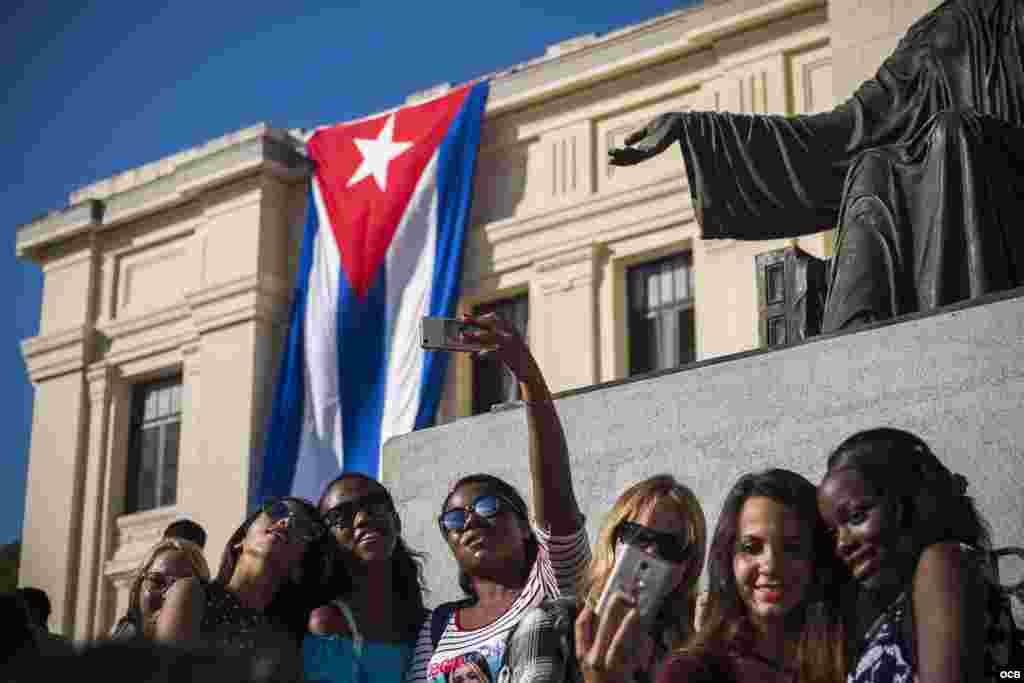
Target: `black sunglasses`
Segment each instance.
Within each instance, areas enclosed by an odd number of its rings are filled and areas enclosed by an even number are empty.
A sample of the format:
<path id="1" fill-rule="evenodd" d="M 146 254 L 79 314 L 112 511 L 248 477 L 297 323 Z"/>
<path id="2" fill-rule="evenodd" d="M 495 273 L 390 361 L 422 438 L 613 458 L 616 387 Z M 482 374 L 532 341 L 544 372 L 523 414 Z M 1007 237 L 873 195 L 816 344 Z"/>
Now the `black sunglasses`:
<path id="1" fill-rule="evenodd" d="M 641 547 L 653 546 L 657 555 L 663 559 L 675 563 L 682 563 L 688 559 L 692 546 L 685 532 L 678 534 L 657 531 L 636 523 L 624 520 L 619 526 L 615 533 L 616 542 Z"/>
<path id="2" fill-rule="evenodd" d="M 323 521 L 328 528 L 348 528 L 353 526 L 355 519 L 359 512 L 365 512 L 370 516 L 376 518 L 382 518 L 394 513 L 394 508 L 390 496 L 381 490 L 361 497 L 341 502 L 323 514 Z"/>
<path id="3" fill-rule="evenodd" d="M 315 541 L 323 536 L 326 530 L 322 523 L 310 517 L 304 511 L 293 509 L 285 500 L 272 500 L 267 502 L 262 506 L 261 511 L 268 516 L 271 525 L 277 524 L 283 519 L 289 518 L 288 534 L 290 539 L 306 543 Z"/>
<path id="4" fill-rule="evenodd" d="M 521 509 L 506 498 L 498 494 L 490 493 L 485 493 L 473 500 L 469 507 L 457 508 L 452 508 L 443 513 L 439 518 L 439 523 L 442 534 L 448 531 L 461 531 L 468 525 L 470 512 L 493 526 L 492 520 L 506 506 L 521 517 L 525 517 Z"/>

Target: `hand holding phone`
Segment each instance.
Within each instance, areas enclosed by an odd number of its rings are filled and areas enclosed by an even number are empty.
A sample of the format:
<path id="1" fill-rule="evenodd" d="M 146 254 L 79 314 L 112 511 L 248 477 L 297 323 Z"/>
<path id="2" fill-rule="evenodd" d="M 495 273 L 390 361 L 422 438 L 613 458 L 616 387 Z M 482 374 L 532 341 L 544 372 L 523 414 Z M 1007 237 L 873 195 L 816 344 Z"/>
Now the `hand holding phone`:
<path id="1" fill-rule="evenodd" d="M 648 625 L 653 622 L 665 598 L 672 588 L 671 581 L 675 565 L 655 556 L 650 555 L 638 546 L 620 543 L 616 550 L 616 561 L 611 575 L 607 581 L 595 610 L 597 614 L 601 614 L 611 595 L 617 591 L 622 592 L 636 602 L 636 609 L 643 624 Z"/>
<path id="2" fill-rule="evenodd" d="M 421 345 L 424 350 L 441 351 L 477 352 L 487 348 L 478 342 L 468 340 L 464 334 L 468 331 L 475 331 L 481 328 L 471 322 L 454 318 L 432 317 L 424 317 L 421 322 Z"/>
<path id="3" fill-rule="evenodd" d="M 584 605 L 575 623 L 576 657 L 585 683 L 618 683 L 635 680 L 635 673 L 640 669 L 651 671 L 655 649 L 653 640 L 647 627 L 642 623 L 634 600 L 620 591 L 615 591 L 606 598 L 601 615 L 597 615 L 589 604 Z"/>

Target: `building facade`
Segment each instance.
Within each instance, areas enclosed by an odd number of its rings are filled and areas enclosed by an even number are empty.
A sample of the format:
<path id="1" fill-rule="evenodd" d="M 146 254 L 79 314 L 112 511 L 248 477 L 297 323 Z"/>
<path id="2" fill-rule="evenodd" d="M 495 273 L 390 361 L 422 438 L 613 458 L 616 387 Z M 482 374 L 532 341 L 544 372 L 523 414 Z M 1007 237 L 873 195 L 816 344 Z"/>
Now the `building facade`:
<path id="1" fill-rule="evenodd" d="M 127 587 L 136 564 L 170 521 L 181 516 L 198 520 L 209 529 L 208 560 L 216 567 L 224 542 L 248 510 L 270 404 L 302 231 L 309 166 L 296 133 L 258 125 L 84 188 L 70 195 L 68 207 L 18 229 L 16 252 L 43 268 L 44 284 L 39 334 L 22 344 L 35 395 L 20 580 L 47 590 L 53 602 L 53 628 L 79 640 L 102 636 L 127 605 Z M 479 155 L 472 227 L 467 239 L 461 312 L 498 311 L 524 328 L 554 391 L 573 389 L 759 347 L 764 341 L 765 284 L 758 286 L 757 257 L 791 245 L 821 258 L 830 255 L 830 233 L 764 243 L 700 239 L 680 153 L 671 151 L 637 167 L 613 168 L 605 151 L 659 112 L 704 109 L 757 113 L 800 114 L 828 110 L 873 72 L 912 20 L 938 3 L 933 0 L 718 0 L 598 37 L 585 36 L 550 47 L 544 56 L 499 74 L 493 79 Z M 451 368 L 439 419 L 450 422 L 514 397 L 514 388 L 498 367 L 475 366 L 461 354 Z"/>

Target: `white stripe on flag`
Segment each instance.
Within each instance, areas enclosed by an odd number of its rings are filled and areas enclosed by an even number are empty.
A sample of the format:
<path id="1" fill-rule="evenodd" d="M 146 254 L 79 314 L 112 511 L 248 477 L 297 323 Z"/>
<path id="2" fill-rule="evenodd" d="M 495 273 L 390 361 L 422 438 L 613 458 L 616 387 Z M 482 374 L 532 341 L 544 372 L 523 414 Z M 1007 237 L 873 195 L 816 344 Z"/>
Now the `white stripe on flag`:
<path id="1" fill-rule="evenodd" d="M 439 149 L 434 154 L 421 176 L 400 223 L 386 257 L 387 277 L 387 346 L 388 355 L 387 381 L 380 436 L 381 449 L 389 438 L 412 431 L 419 410 L 424 359 L 424 353 L 420 344 L 420 320 L 429 310 L 433 283 L 438 223 L 437 169 Z"/>

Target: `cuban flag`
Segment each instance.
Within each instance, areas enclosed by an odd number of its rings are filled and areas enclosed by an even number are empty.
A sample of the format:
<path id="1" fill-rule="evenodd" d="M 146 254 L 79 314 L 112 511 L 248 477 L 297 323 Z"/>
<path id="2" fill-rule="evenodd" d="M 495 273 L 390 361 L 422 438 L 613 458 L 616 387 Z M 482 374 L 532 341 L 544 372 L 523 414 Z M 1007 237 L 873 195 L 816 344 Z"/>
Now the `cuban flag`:
<path id="1" fill-rule="evenodd" d="M 317 167 L 310 183 L 307 218 L 286 343 L 267 434 L 258 498 L 294 495 L 317 501 L 326 483 L 343 471 L 357 471 L 379 478 L 381 448 L 388 438 L 433 424 L 445 376 L 448 353 L 425 353 L 420 346 L 420 319 L 425 316 L 452 316 L 458 299 L 464 237 L 469 219 L 474 170 L 488 86 L 486 82 L 458 88 L 439 98 L 366 119 L 316 130 L 307 141 L 307 151 Z"/>

